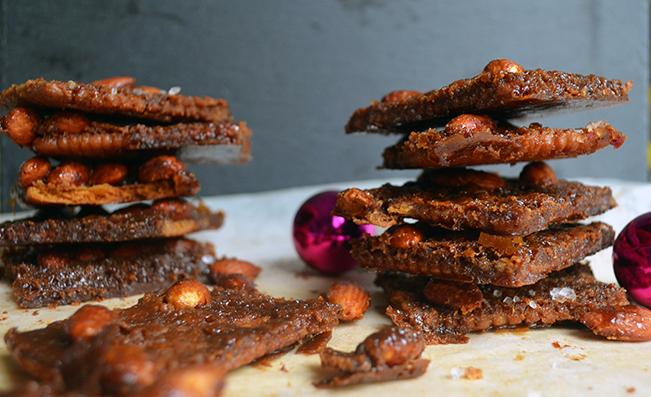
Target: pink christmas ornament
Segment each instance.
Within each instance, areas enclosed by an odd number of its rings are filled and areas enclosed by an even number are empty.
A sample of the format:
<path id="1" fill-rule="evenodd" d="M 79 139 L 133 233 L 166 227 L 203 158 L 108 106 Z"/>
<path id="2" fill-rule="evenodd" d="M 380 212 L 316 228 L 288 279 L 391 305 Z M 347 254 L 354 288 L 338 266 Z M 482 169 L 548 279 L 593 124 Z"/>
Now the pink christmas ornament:
<path id="1" fill-rule="evenodd" d="M 633 299 L 644 306 L 651 308 L 651 211 L 636 218 L 627 225 L 618 236 L 613 247 L 613 257 L 615 274 L 620 285 L 625 288 Z"/>
<path id="2" fill-rule="evenodd" d="M 332 215 L 332 211 L 336 205 L 337 191 L 326 191 L 313 196 L 303 203 L 296 213 L 293 224 L 293 240 L 297 253 L 306 264 L 325 274 L 337 274 L 354 268 L 356 263 L 349 252 L 351 239 L 359 237 L 365 234 L 374 234 L 374 225 L 358 225 L 341 217 Z"/>

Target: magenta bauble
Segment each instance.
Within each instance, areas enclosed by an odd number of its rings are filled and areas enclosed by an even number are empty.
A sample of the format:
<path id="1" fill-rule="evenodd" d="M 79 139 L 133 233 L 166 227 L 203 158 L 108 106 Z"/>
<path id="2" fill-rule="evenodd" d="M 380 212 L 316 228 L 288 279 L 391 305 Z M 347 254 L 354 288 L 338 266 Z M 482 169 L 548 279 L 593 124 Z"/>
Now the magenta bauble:
<path id="1" fill-rule="evenodd" d="M 613 257 L 615 274 L 620 285 L 625 288 L 633 299 L 644 306 L 651 308 L 651 213 L 647 213 L 636 218 L 627 225 L 618 236 L 613 247 Z"/>
<path id="2" fill-rule="evenodd" d="M 350 240 L 366 234 L 373 234 L 375 228 L 371 225 L 358 225 L 341 217 L 331 214 L 335 206 L 337 195 L 337 191 L 326 191 L 310 197 L 298 210 L 295 216 L 293 224 L 293 240 L 297 253 L 306 264 L 325 274 L 337 274 L 354 268 L 356 264 L 349 251 L 350 247 Z"/>

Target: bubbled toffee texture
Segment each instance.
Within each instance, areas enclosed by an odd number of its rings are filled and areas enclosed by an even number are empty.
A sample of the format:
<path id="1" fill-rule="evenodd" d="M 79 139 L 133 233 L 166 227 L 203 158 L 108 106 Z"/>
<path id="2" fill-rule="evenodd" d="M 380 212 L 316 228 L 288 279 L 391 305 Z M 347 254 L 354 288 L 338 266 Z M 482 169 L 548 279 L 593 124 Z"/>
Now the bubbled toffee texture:
<path id="1" fill-rule="evenodd" d="M 221 380 L 217 373 L 221 374 L 247 364 L 270 353 L 286 348 L 309 337 L 329 331 L 337 324 L 338 309 L 320 298 L 312 300 L 288 300 L 269 297 L 251 288 L 231 289 L 217 287 L 210 291 L 195 281 L 189 279 L 187 283 L 178 283 L 166 292 L 145 295 L 135 306 L 123 309 L 108 310 L 99 306 L 87 306 L 68 319 L 55 322 L 45 328 L 24 332 L 12 328 L 5 337 L 8 349 L 15 360 L 28 375 L 59 393 L 74 393 L 87 396 L 106 395 L 187 395 L 184 386 L 192 385 L 192 391 L 207 395 L 202 380 L 214 379 Z M 189 376 L 186 382 L 173 382 L 176 371 L 183 370 L 192 371 L 198 367 L 215 369 L 206 378 Z M 178 394 L 153 394 L 162 384 Z"/>

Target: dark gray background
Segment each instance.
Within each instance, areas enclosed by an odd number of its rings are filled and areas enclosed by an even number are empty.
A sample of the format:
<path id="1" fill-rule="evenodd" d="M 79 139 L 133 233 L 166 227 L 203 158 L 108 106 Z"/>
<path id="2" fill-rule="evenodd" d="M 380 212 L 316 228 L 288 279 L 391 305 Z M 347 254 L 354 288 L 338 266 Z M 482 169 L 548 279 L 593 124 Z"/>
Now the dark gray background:
<path id="1" fill-rule="evenodd" d="M 254 162 L 240 167 L 196 167 L 206 194 L 257 191 L 299 185 L 377 177 L 408 176 L 405 172 L 376 170 L 382 149 L 398 138 L 366 135 L 344 136 L 342 127 L 353 110 L 392 89 L 405 88 L 428 90 L 477 73 L 493 57 L 510 57 L 528 68 L 542 67 L 633 80 L 635 85 L 629 105 L 544 119 L 545 124 L 577 128 L 591 120 L 606 119 L 630 135 L 628 141 L 620 151 L 606 150 L 588 158 L 555 162 L 561 176 L 603 176 L 639 180 L 646 178 L 646 148 L 648 125 L 649 4 L 647 0 L 613 1 L 564 0 L 548 1 L 495 0 L 491 1 L 300 0 L 176 1 L 172 0 L 126 1 L 34 1 L 0 0 L 1 41 L 0 46 L 2 87 L 37 76 L 55 79 L 91 80 L 113 75 L 134 75 L 144 84 L 165 87 L 180 85 L 186 94 L 220 96 L 230 100 L 235 116 L 248 121 L 254 132 Z M 3 192 L 15 179 L 16 168 L 28 154 L 6 140 L 1 151 Z"/>

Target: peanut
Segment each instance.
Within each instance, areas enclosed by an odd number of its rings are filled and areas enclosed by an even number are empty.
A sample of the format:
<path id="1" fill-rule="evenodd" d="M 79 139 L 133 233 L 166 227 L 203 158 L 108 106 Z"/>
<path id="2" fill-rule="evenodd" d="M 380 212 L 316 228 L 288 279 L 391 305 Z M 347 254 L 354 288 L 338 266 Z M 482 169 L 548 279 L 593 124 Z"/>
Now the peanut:
<path id="1" fill-rule="evenodd" d="M 356 320 L 363 317 L 364 314 L 370 306 L 370 295 L 363 288 L 356 284 L 349 282 L 336 282 L 330 286 L 326 298 L 328 302 L 341 306 L 342 310 L 340 316 L 340 320 L 345 321 L 349 321 Z"/>
<path id="2" fill-rule="evenodd" d="M 511 60 L 507 59 L 496 59 L 489 62 L 484 68 L 483 72 L 494 74 L 501 73 L 523 73 L 524 71 L 523 67 L 515 62 Z"/>
<path id="3" fill-rule="evenodd" d="M 210 299 L 210 292 L 206 286 L 197 280 L 183 280 L 174 284 L 167 290 L 165 299 L 167 303 L 177 309 L 192 308 L 209 303 Z"/>
<path id="4" fill-rule="evenodd" d="M 96 305 L 85 305 L 75 312 L 67 321 L 67 332 L 74 341 L 80 341 L 90 339 L 101 332 L 104 328 L 115 321 L 115 316 L 114 312 L 104 306 Z"/>
<path id="5" fill-rule="evenodd" d="M 43 157 L 34 157 L 22 163 L 19 172 L 19 184 L 24 190 L 35 183 L 35 182 L 46 179 L 50 173 L 51 166 L 48 160 Z"/>
<path id="6" fill-rule="evenodd" d="M 446 132 L 450 133 L 453 132 L 461 132 L 466 136 L 470 136 L 476 132 L 494 129 L 496 124 L 492 119 L 483 115 L 463 114 L 450 120 L 445 127 Z"/>
<path id="7" fill-rule="evenodd" d="M 101 375 L 100 380 L 103 390 L 112 395 L 130 395 L 135 392 L 154 383 L 156 379 L 156 368 L 153 362 L 148 358 L 146 353 L 140 347 L 133 345 L 118 345 L 110 347 L 102 356 Z"/>
<path id="8" fill-rule="evenodd" d="M 235 259 L 222 258 L 216 261 L 210 266 L 210 273 L 214 280 L 224 275 L 239 274 L 252 281 L 256 278 L 261 271 L 259 267 L 247 261 Z"/>
<path id="9" fill-rule="evenodd" d="M 357 353 L 365 353 L 372 361 L 374 367 L 391 366 L 401 365 L 419 357 L 422 353 L 425 347 L 425 343 L 417 332 L 392 326 L 388 326 L 377 332 L 368 336 L 357 348 Z"/>
<path id="10" fill-rule="evenodd" d="M 543 186 L 552 185 L 557 183 L 557 177 L 553 169 L 544 162 L 540 161 L 535 161 L 526 165 L 522 170 L 519 177 L 520 181 L 529 186 Z"/>
<path id="11" fill-rule="evenodd" d="M 20 107 L 16 107 L 7 113 L 0 121 L 0 126 L 5 133 L 17 144 L 21 146 L 30 146 L 36 137 L 38 126 L 40 122 L 40 118 L 36 112 L 28 108 Z"/>
<path id="12" fill-rule="evenodd" d="M 386 233 L 389 238 L 389 243 L 392 247 L 400 249 L 407 249 L 417 244 L 423 240 L 423 235 L 419 228 L 413 225 L 407 224 L 392 226 Z"/>

